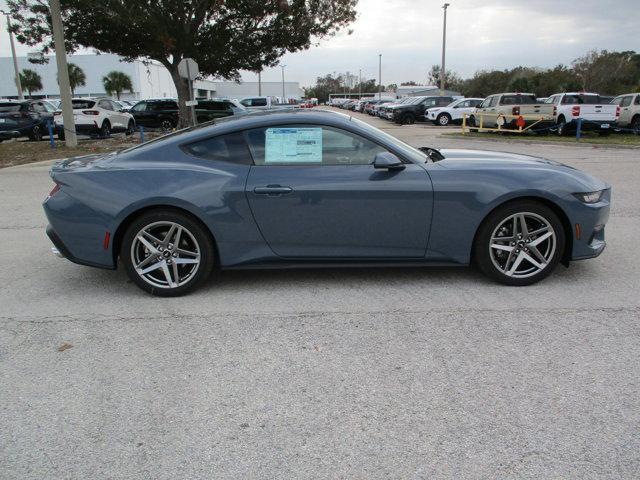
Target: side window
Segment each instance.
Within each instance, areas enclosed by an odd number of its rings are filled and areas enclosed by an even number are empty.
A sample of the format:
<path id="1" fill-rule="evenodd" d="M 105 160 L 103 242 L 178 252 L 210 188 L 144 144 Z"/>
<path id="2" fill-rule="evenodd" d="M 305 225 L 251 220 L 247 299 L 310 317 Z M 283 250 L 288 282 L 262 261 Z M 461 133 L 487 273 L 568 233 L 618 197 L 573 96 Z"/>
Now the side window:
<path id="1" fill-rule="evenodd" d="M 252 100 L 252 106 L 267 106 L 267 100 L 264 98 L 256 98 Z"/>
<path id="2" fill-rule="evenodd" d="M 110 102 L 107 100 L 101 100 L 98 102 L 98 106 L 103 109 L 108 110 L 113 110 L 113 109 Z"/>
<path id="3" fill-rule="evenodd" d="M 253 164 L 251 156 L 243 136 L 241 132 L 213 137 L 188 144 L 182 146 L 182 149 L 194 156 L 210 160 L 227 162 L 250 165 Z"/>
<path id="4" fill-rule="evenodd" d="M 132 111 L 137 112 L 141 112 L 146 110 L 146 103 L 144 102 L 139 102 L 131 108 Z"/>
<path id="5" fill-rule="evenodd" d="M 631 105 L 633 97 L 629 96 L 624 96 L 626 97 L 623 97 L 622 101 L 620 104 L 621 107 L 627 107 Z"/>
<path id="6" fill-rule="evenodd" d="M 499 96 L 494 96 L 493 98 L 492 96 L 489 104 L 488 107 L 494 107 L 497 105 L 500 98 Z"/>
<path id="7" fill-rule="evenodd" d="M 477 107 L 484 101 L 480 100 L 472 100 L 470 106 L 473 107 Z"/>
<path id="8" fill-rule="evenodd" d="M 256 165 L 271 165 L 275 166 L 290 165 L 367 165 L 373 163 L 376 154 L 386 151 L 384 148 L 356 134 L 332 127 L 308 125 L 263 128 L 246 131 L 248 143 Z"/>
<path id="9" fill-rule="evenodd" d="M 636 105 L 640 105 L 640 95 L 637 95 L 635 98 L 635 100 L 634 104 Z"/>

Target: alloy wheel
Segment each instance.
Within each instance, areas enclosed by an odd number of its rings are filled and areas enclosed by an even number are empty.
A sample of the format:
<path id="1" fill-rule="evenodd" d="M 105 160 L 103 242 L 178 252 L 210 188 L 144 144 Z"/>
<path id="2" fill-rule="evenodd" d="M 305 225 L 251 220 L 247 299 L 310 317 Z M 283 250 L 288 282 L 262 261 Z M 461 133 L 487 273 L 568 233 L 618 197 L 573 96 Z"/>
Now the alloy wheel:
<path id="1" fill-rule="evenodd" d="M 557 242 L 556 233 L 550 222 L 540 215 L 530 212 L 520 212 L 511 215 L 500 222 L 491 235 L 489 247 L 490 258 L 494 266 L 503 274 L 515 278 L 526 278 L 536 275 L 548 266 L 555 253 Z"/>
<path id="2" fill-rule="evenodd" d="M 444 114 L 438 118 L 438 121 L 439 125 L 444 126 L 448 126 L 450 121 L 450 119 L 448 115 Z"/>
<path id="3" fill-rule="evenodd" d="M 173 128 L 173 126 L 169 120 L 163 120 L 161 123 L 161 130 L 164 132 L 168 132 L 172 130 Z"/>
<path id="4" fill-rule="evenodd" d="M 186 228 L 178 223 L 167 221 L 158 221 L 150 224 L 141 229 L 136 235 L 131 247 L 131 260 L 136 272 L 147 283 L 155 287 L 167 289 L 176 288 L 184 285 L 192 279 L 200 267 L 201 259 L 201 249 L 194 235 Z"/>

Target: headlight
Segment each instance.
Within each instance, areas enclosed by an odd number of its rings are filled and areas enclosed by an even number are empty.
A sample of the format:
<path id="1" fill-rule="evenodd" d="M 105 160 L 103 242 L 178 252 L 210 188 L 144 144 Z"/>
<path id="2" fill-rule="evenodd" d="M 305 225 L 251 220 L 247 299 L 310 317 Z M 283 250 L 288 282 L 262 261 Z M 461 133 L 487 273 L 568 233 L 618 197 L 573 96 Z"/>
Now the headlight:
<path id="1" fill-rule="evenodd" d="M 582 193 L 574 193 L 573 195 L 579 200 L 587 204 L 591 204 L 599 202 L 602 198 L 604 190 L 599 191 Z"/>

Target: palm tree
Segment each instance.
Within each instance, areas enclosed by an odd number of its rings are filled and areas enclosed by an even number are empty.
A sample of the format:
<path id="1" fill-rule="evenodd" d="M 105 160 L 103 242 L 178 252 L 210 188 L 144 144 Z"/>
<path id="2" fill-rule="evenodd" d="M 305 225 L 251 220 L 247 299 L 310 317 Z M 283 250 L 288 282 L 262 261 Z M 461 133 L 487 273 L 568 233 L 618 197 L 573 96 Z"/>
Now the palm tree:
<path id="1" fill-rule="evenodd" d="M 75 94 L 75 88 L 79 86 L 86 86 L 86 77 L 84 72 L 81 68 L 76 65 L 72 63 L 68 63 L 68 72 L 70 87 L 73 96 Z"/>
<path id="2" fill-rule="evenodd" d="M 118 100 L 120 99 L 120 95 L 124 90 L 128 90 L 129 92 L 133 92 L 132 82 L 130 77 L 126 74 L 122 72 L 118 71 L 111 71 L 102 79 L 105 90 L 108 95 L 116 94 Z"/>
<path id="3" fill-rule="evenodd" d="M 19 74 L 22 87 L 28 91 L 30 98 L 33 92 L 42 90 L 43 87 L 41 78 L 38 73 L 29 69 L 25 69 Z"/>

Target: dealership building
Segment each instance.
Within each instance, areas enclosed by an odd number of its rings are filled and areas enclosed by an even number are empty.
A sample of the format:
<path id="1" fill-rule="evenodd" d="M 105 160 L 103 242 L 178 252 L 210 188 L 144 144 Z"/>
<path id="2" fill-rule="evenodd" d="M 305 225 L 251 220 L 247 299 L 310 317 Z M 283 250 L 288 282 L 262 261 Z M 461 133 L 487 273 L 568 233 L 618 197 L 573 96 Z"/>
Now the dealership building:
<path id="1" fill-rule="evenodd" d="M 125 73 L 132 79 L 133 92 L 126 91 L 121 94 L 121 99 L 136 100 L 155 98 L 175 98 L 177 93 L 168 70 L 158 62 L 137 60 L 127 63 L 121 56 L 110 54 L 80 54 L 68 56 L 68 62 L 73 63 L 84 71 L 87 85 L 75 88 L 74 96 L 106 96 L 101 79 L 109 72 L 115 70 Z M 195 80 L 194 85 L 194 93 L 197 98 L 232 98 L 239 99 L 251 96 L 273 96 L 282 99 L 283 91 L 283 82 L 275 82 L 237 82 L 208 80 Z M 27 57 L 17 57 L 19 70 L 30 69 L 36 71 L 41 76 L 43 89 L 33 93 L 33 98 L 59 98 L 55 57 L 49 56 L 49 62 L 45 64 L 30 63 Z M 11 57 L 0 57 L 0 98 L 17 98 L 14 76 L 13 62 Z M 284 82 L 285 102 L 302 99 L 303 93 L 298 82 Z M 28 95 L 25 89 L 24 96 Z"/>

